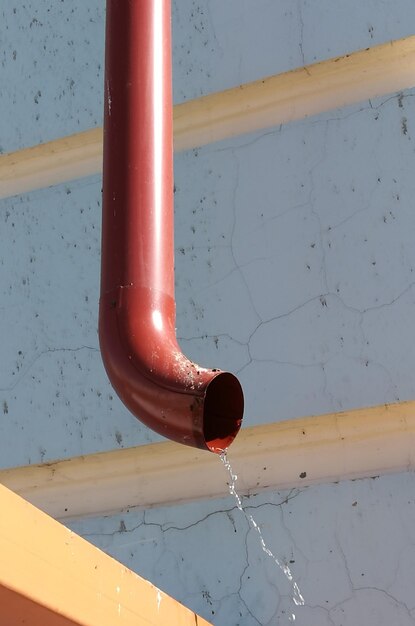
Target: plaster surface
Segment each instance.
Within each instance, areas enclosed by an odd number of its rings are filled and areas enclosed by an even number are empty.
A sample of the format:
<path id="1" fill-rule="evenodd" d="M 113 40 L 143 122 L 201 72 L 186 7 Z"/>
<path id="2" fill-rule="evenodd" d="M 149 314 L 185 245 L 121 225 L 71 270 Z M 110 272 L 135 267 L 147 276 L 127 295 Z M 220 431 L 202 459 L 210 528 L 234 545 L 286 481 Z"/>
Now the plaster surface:
<path id="1" fill-rule="evenodd" d="M 107 519 L 92 519 L 72 523 L 71 528 L 155 583 L 216 625 L 268 626 L 293 624 L 292 613 L 296 616 L 295 623 L 306 626 L 351 626 L 356 624 L 411 626 L 415 619 L 415 602 L 413 592 L 413 572 L 415 564 L 415 500 L 413 494 L 413 473 L 320 486 L 280 493 L 264 493 L 244 500 L 244 505 L 260 525 L 267 545 L 281 561 L 289 565 L 305 599 L 305 606 L 295 607 L 291 600 L 292 590 L 277 566 L 261 549 L 257 534 L 248 524 L 232 499 L 140 512 L 132 510 Z"/>
<path id="2" fill-rule="evenodd" d="M 415 398 L 414 368 L 415 229 L 414 89 L 298 122 L 177 155 L 175 164 L 177 329 L 185 353 L 206 366 L 228 368 L 239 374 L 246 396 L 246 425 Z M 7 467 L 159 440 L 131 416 L 114 395 L 101 365 L 96 332 L 99 279 L 101 179 L 94 177 L 0 201 L 0 262 L 0 466 Z M 414 498 L 412 473 L 281 493 L 260 494 L 247 500 L 276 556 L 290 563 L 307 605 L 295 611 L 298 624 L 387 626 L 414 624 Z M 176 102 L 415 32 L 415 6 L 412 1 L 304 0 L 182 0 L 173 3 L 174 89 Z M 111 518 L 78 521 L 73 528 L 219 626 L 284 625 L 293 611 L 286 584 L 231 499 L 142 512 L 130 511 Z M 8 151 L 102 124 L 103 0 L 1 2 L 1 89 L 0 149 Z"/>

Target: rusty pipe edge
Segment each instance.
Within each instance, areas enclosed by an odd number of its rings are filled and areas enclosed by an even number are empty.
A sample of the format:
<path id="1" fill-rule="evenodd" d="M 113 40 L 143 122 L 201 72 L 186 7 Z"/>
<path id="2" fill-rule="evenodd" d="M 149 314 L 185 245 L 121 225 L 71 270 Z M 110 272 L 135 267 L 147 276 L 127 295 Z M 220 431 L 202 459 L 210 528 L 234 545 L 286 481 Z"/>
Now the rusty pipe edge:
<path id="1" fill-rule="evenodd" d="M 99 334 L 102 357 L 110 381 L 123 402 L 135 416 L 155 431 L 177 442 L 219 453 L 230 445 L 240 428 L 243 412 L 243 395 L 239 380 L 230 373 L 200 367 L 185 357 L 178 346 L 175 328 L 173 203 L 173 159 L 170 0 L 107 0 L 104 135 L 103 200 L 101 284 Z"/>

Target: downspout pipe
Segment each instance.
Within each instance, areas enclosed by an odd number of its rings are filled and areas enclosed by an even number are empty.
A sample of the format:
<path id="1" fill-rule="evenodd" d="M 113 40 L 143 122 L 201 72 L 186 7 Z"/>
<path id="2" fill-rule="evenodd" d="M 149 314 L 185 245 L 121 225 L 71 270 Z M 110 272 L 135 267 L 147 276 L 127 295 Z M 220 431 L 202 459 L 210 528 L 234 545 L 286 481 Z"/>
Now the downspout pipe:
<path id="1" fill-rule="evenodd" d="M 101 288 L 99 323 L 100 347 L 106 371 L 114 388 L 124 403 L 135 416 L 155 431 L 177 442 L 219 453 L 230 445 L 240 428 L 243 412 L 243 393 L 237 378 L 228 372 L 200 367 L 184 356 L 177 342 L 175 328 L 173 203 L 173 155 L 171 57 L 171 0 L 107 0 L 104 139 L 103 208 Z"/>

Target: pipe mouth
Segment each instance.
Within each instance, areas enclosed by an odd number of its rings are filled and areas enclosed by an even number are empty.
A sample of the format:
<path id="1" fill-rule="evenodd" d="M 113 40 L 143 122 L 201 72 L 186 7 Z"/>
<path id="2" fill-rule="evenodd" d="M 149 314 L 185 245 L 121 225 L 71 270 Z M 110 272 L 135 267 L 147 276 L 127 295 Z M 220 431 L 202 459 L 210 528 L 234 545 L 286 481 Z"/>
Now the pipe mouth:
<path id="1" fill-rule="evenodd" d="M 244 407 L 244 400 L 242 388 L 238 380 L 232 373 L 220 372 L 207 386 L 204 402 L 203 421 L 203 433 L 207 448 L 213 452 L 219 454 L 226 450 L 235 438 L 241 426 Z"/>

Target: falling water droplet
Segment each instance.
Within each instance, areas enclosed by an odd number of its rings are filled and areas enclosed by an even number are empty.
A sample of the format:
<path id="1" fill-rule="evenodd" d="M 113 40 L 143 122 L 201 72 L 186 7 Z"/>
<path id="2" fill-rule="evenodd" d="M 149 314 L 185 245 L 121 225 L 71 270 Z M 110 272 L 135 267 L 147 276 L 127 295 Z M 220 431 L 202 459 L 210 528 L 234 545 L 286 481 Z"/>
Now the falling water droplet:
<path id="1" fill-rule="evenodd" d="M 236 482 L 238 478 L 237 474 L 234 473 L 225 450 L 220 454 L 220 458 L 229 476 L 229 492 L 235 499 L 238 508 L 243 514 L 252 528 L 257 532 L 260 542 L 262 550 L 272 559 L 283 573 L 291 585 L 292 591 L 292 600 L 296 606 L 301 606 L 305 604 L 305 601 L 299 588 L 298 584 L 294 581 L 292 573 L 288 565 L 279 560 L 268 547 L 265 541 L 260 527 L 251 514 L 247 513 L 243 507 L 242 500 L 236 489 Z M 296 618 L 294 612 L 289 619 L 294 622 Z"/>

